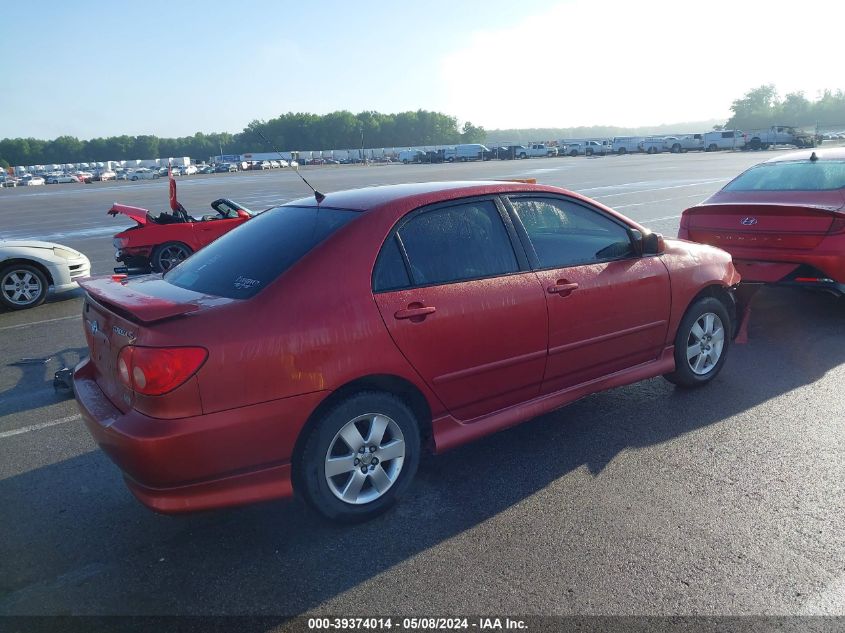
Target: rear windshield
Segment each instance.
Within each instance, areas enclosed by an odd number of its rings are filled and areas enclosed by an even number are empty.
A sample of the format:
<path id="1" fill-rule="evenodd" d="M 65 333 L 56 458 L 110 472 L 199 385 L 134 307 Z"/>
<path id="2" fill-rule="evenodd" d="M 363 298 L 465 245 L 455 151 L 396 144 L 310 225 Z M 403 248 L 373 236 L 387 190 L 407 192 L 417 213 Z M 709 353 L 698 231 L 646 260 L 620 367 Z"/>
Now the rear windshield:
<path id="1" fill-rule="evenodd" d="M 839 189 L 845 187 L 845 161 L 820 160 L 816 161 L 807 160 L 798 162 L 785 162 L 765 163 L 752 168 L 738 177 L 726 186 L 725 191 L 814 191 Z"/>
<path id="2" fill-rule="evenodd" d="M 265 211 L 226 234 L 190 257 L 164 276 L 166 281 L 176 286 L 206 294 L 237 299 L 247 299 L 255 295 L 331 234 L 361 213 L 355 211 L 310 207 L 282 206 Z"/>

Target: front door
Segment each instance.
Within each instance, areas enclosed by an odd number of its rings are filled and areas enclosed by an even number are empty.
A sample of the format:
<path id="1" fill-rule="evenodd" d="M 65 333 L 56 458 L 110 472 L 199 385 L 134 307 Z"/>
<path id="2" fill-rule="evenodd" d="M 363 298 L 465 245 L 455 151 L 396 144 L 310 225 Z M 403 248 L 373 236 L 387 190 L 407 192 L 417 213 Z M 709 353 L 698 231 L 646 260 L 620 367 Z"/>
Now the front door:
<path id="1" fill-rule="evenodd" d="M 655 360 L 665 347 L 670 309 L 670 283 L 668 270 L 657 256 L 641 257 L 636 253 L 629 228 L 617 218 L 579 201 L 559 197 L 511 197 L 515 212 L 526 233 L 535 257 L 536 274 L 546 293 L 549 317 L 549 355 L 542 388 L 542 393 L 549 393 L 590 381 L 642 363 Z"/>

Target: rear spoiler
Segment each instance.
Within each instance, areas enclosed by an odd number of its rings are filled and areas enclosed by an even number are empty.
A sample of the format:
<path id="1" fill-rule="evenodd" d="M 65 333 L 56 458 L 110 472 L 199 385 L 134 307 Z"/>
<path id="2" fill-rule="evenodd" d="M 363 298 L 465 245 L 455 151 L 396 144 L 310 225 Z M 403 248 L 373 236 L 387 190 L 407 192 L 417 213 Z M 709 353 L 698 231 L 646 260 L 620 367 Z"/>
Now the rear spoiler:
<path id="1" fill-rule="evenodd" d="M 141 208 L 122 204 L 114 203 L 107 213 L 109 215 L 115 216 L 118 214 L 122 214 L 128 216 L 142 226 L 150 222 L 150 218 L 148 210 Z"/>
<path id="2" fill-rule="evenodd" d="M 160 293 L 144 293 L 144 286 L 149 283 L 152 289 L 166 284 L 172 295 L 173 286 L 156 277 L 146 279 L 134 279 L 131 286 L 123 275 L 89 277 L 79 281 L 79 285 L 94 299 L 123 316 L 137 322 L 150 323 L 188 314 L 200 310 L 201 306 L 193 301 L 179 302 L 163 298 Z M 184 291 L 195 296 L 191 291 Z"/>

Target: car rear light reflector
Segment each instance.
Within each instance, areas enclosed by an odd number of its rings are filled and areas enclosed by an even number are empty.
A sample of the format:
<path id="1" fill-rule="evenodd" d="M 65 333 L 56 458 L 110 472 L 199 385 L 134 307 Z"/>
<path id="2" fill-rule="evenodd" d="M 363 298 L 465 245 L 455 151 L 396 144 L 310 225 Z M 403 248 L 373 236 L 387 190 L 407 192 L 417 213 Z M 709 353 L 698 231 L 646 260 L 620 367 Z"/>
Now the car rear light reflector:
<path id="1" fill-rule="evenodd" d="M 797 277 L 793 279 L 795 282 L 806 283 L 833 283 L 833 280 L 828 278 L 803 277 Z"/>
<path id="2" fill-rule="evenodd" d="M 120 351 L 117 364 L 118 376 L 123 384 L 136 393 L 154 396 L 170 392 L 183 384 L 198 371 L 207 358 L 207 352 L 204 348 L 194 347 L 174 347 L 162 348 L 131 346 L 125 347 Z"/>

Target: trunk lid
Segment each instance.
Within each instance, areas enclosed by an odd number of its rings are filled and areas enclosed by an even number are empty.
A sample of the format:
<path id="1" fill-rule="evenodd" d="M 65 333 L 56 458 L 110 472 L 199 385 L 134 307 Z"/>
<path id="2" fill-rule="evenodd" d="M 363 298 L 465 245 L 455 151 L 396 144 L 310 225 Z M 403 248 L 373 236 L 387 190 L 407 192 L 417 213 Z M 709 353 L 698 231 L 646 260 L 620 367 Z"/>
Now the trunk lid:
<path id="1" fill-rule="evenodd" d="M 716 246 L 730 251 L 734 248 L 789 250 L 811 250 L 817 247 L 831 229 L 834 219 L 844 217 L 841 211 L 842 203 L 841 198 L 837 206 L 815 204 L 759 202 L 723 203 L 707 202 L 687 210 L 682 220 L 682 225 L 686 230 L 690 240 Z"/>
<path id="2" fill-rule="evenodd" d="M 135 394 L 120 381 L 117 367 L 120 351 L 127 345 L 156 345 L 156 324 L 202 311 L 209 308 L 234 302 L 234 300 L 205 295 L 173 286 L 156 274 L 129 280 L 116 275 L 84 279 L 79 283 L 87 293 L 83 309 L 83 323 L 91 360 L 96 369 L 96 382 L 115 407 L 125 412 L 134 406 Z"/>

